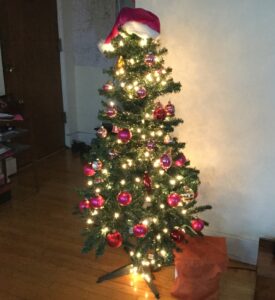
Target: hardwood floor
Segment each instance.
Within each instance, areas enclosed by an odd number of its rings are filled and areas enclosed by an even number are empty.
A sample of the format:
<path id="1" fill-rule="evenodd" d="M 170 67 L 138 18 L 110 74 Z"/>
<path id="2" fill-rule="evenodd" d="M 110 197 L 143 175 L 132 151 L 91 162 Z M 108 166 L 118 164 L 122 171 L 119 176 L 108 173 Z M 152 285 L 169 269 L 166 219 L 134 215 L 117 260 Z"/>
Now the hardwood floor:
<path id="1" fill-rule="evenodd" d="M 103 257 L 95 259 L 93 253 L 81 254 L 82 239 L 80 235 L 81 221 L 72 214 L 73 207 L 79 200 L 75 188 L 82 185 L 82 171 L 79 158 L 73 157 L 69 151 L 63 151 L 39 163 L 38 167 L 40 186 L 40 190 L 37 194 L 33 189 L 33 177 L 31 168 L 23 170 L 15 180 L 13 198 L 10 202 L 0 205 L 0 300 L 7 300 L 21 299 L 30 300 L 102 300 L 106 299 L 111 300 L 154 299 L 143 281 L 139 280 L 135 284 L 135 288 L 131 286 L 132 278 L 124 277 L 96 285 L 96 279 L 105 273 L 127 263 L 128 259 L 121 249 L 109 249 Z M 224 275 L 221 283 L 220 300 L 253 300 L 255 281 L 255 272 L 247 270 L 229 269 Z M 156 274 L 156 284 L 159 289 L 162 299 L 173 299 L 170 295 L 170 291 L 173 281 L 174 271 L 173 267 L 169 267 Z M 245 266 L 238 263 L 231 262 L 230 266 Z"/>

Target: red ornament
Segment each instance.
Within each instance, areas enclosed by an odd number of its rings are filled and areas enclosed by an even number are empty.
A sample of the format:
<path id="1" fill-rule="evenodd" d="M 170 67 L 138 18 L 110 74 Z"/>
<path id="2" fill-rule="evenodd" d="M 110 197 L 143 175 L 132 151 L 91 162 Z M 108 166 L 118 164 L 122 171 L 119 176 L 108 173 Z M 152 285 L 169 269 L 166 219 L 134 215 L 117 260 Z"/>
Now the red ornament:
<path id="1" fill-rule="evenodd" d="M 114 88 L 114 86 L 112 82 L 107 82 L 107 83 L 103 85 L 102 89 L 107 92 L 109 92 L 113 90 Z"/>
<path id="2" fill-rule="evenodd" d="M 177 158 L 175 162 L 175 164 L 177 167 L 181 167 L 185 165 L 186 161 L 187 161 L 186 158 L 183 153 L 180 153 Z"/>
<path id="3" fill-rule="evenodd" d="M 94 208 L 100 208 L 104 205 L 105 201 L 103 197 L 101 195 L 97 195 L 97 196 L 92 197 L 88 200 L 90 200 L 90 205 Z"/>
<path id="4" fill-rule="evenodd" d="M 159 103 L 155 109 L 153 113 L 153 116 L 155 120 L 163 121 L 166 117 L 167 114 L 166 111 L 160 103 Z"/>
<path id="5" fill-rule="evenodd" d="M 150 151 L 154 150 L 156 145 L 154 141 L 150 140 L 148 141 L 146 146 L 149 151 Z"/>
<path id="6" fill-rule="evenodd" d="M 102 126 L 97 130 L 97 135 L 102 138 L 106 138 L 106 137 L 108 133 L 106 129 Z"/>
<path id="7" fill-rule="evenodd" d="M 125 191 L 124 192 L 120 192 L 117 196 L 117 201 L 118 201 L 120 205 L 125 206 L 129 205 L 132 201 L 132 196 L 129 192 Z"/>
<path id="8" fill-rule="evenodd" d="M 178 205 L 181 200 L 181 196 L 179 194 L 175 193 L 170 193 L 172 194 L 169 194 L 167 198 L 167 202 L 169 206 L 174 207 L 178 206 Z"/>
<path id="9" fill-rule="evenodd" d="M 163 154 L 160 159 L 160 163 L 162 168 L 165 170 L 169 169 L 170 168 L 172 164 L 172 160 L 171 156 L 167 154 Z"/>
<path id="10" fill-rule="evenodd" d="M 106 237 L 107 242 L 110 247 L 117 248 L 121 246 L 122 244 L 122 240 L 123 242 L 121 234 L 117 231 L 116 231 L 112 233 L 108 233 Z"/>
<path id="11" fill-rule="evenodd" d="M 86 176 L 92 176 L 96 173 L 92 166 L 92 164 L 85 164 L 83 168 L 83 171 Z"/>
<path id="12" fill-rule="evenodd" d="M 79 204 L 79 208 L 82 213 L 85 209 L 89 209 L 90 207 L 90 202 L 87 200 L 82 200 Z"/>
<path id="13" fill-rule="evenodd" d="M 165 110 L 168 116 L 174 116 L 175 114 L 175 106 L 169 101 L 167 105 L 165 106 Z"/>
<path id="14" fill-rule="evenodd" d="M 108 117 L 113 118 L 117 116 L 117 108 L 114 106 L 108 106 L 105 112 Z"/>
<path id="15" fill-rule="evenodd" d="M 150 192 L 152 188 L 152 181 L 148 173 L 149 172 L 145 172 L 143 177 L 143 181 L 144 185 L 148 192 Z"/>
<path id="16" fill-rule="evenodd" d="M 180 229 L 175 229 L 171 231 L 170 236 L 176 243 L 180 243 L 184 241 L 185 239 L 184 232 Z"/>
<path id="17" fill-rule="evenodd" d="M 138 98 L 141 99 L 145 98 L 147 95 L 147 90 L 143 87 L 139 87 L 139 88 L 136 93 L 137 93 Z"/>
<path id="18" fill-rule="evenodd" d="M 132 134 L 130 130 L 128 129 L 120 129 L 117 134 L 118 139 L 119 139 L 124 143 L 128 143 L 132 137 Z"/>
<path id="19" fill-rule="evenodd" d="M 103 166 L 103 163 L 99 160 L 97 160 L 92 163 L 92 168 L 96 171 L 101 170 Z"/>
<path id="20" fill-rule="evenodd" d="M 145 56 L 144 61 L 146 65 L 150 66 L 151 67 L 155 62 L 155 55 L 151 53 L 150 53 L 146 55 Z"/>
<path id="21" fill-rule="evenodd" d="M 148 227 L 146 225 L 142 224 L 138 224 L 133 227 L 133 232 L 135 236 L 139 238 L 143 238 L 147 233 L 148 231 Z"/>
<path id="22" fill-rule="evenodd" d="M 203 231 L 202 230 L 204 227 L 204 221 L 200 219 L 195 219 L 191 221 L 191 223 L 192 229 L 196 231 L 197 232 Z"/>

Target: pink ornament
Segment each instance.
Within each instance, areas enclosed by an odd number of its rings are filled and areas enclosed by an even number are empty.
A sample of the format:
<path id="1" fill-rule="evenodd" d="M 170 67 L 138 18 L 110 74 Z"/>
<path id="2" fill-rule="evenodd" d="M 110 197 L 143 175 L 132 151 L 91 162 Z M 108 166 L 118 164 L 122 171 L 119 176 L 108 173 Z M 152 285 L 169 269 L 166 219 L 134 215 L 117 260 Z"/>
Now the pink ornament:
<path id="1" fill-rule="evenodd" d="M 144 61 L 146 65 L 148 65 L 150 68 L 155 62 L 155 55 L 151 53 L 150 53 L 146 55 L 145 56 Z"/>
<path id="2" fill-rule="evenodd" d="M 172 164 L 172 160 L 171 156 L 167 154 L 163 154 L 160 159 L 160 164 L 163 169 L 166 170 L 170 168 Z"/>
<path id="3" fill-rule="evenodd" d="M 177 167 L 181 167 L 185 165 L 186 161 L 187 161 L 186 158 L 183 153 L 180 153 L 177 158 L 175 162 L 175 164 Z"/>
<path id="4" fill-rule="evenodd" d="M 155 149 L 156 145 L 154 141 L 150 140 L 148 141 L 146 146 L 149 151 L 151 151 Z"/>
<path id="5" fill-rule="evenodd" d="M 103 197 L 101 195 L 97 195 L 97 196 L 92 197 L 88 200 L 90 200 L 90 205 L 94 208 L 100 208 L 104 205 L 105 201 Z"/>
<path id="6" fill-rule="evenodd" d="M 175 114 L 175 106 L 169 101 L 167 105 L 165 106 L 165 110 L 168 116 L 174 116 Z"/>
<path id="7" fill-rule="evenodd" d="M 179 194 L 175 193 L 172 193 L 168 195 L 167 200 L 168 205 L 172 207 L 176 207 L 180 202 L 181 200 L 181 196 Z"/>
<path id="8" fill-rule="evenodd" d="M 139 88 L 136 93 L 137 93 L 138 98 L 142 99 L 146 97 L 147 95 L 147 90 L 143 87 L 139 87 Z"/>
<path id="9" fill-rule="evenodd" d="M 90 202 L 87 200 L 82 200 L 79 204 L 79 208 L 82 213 L 85 209 L 89 209 L 90 207 Z"/>
<path id="10" fill-rule="evenodd" d="M 123 241 L 121 234 L 117 231 L 110 233 L 107 234 L 106 238 L 107 242 L 110 247 L 117 248 L 121 246 Z"/>
<path id="11" fill-rule="evenodd" d="M 128 129 L 120 129 L 117 134 L 118 139 L 119 139 L 124 143 L 128 143 L 132 137 L 132 134 L 130 130 Z"/>
<path id="12" fill-rule="evenodd" d="M 93 162 L 92 165 L 93 169 L 96 171 L 101 170 L 103 166 L 103 163 L 99 160 L 97 160 Z"/>
<path id="13" fill-rule="evenodd" d="M 117 108 L 114 106 L 108 106 L 105 112 L 108 117 L 113 118 L 117 116 Z"/>
<path id="14" fill-rule="evenodd" d="M 138 224 L 133 227 L 133 232 L 136 237 L 140 238 L 144 237 L 147 233 L 148 231 L 148 227 L 146 225 L 142 224 Z"/>
<path id="15" fill-rule="evenodd" d="M 196 231 L 197 232 L 199 232 L 203 230 L 204 226 L 204 221 L 200 219 L 195 219 L 191 221 L 191 223 L 192 229 Z"/>
<path id="16" fill-rule="evenodd" d="M 86 176 L 92 176 L 96 173 L 92 166 L 92 164 L 85 164 L 83 168 L 83 171 Z"/>
<path id="17" fill-rule="evenodd" d="M 118 133 L 120 129 L 118 126 L 113 125 L 112 130 L 113 133 Z"/>
<path id="18" fill-rule="evenodd" d="M 106 138 L 106 137 L 108 133 L 106 129 L 102 126 L 97 130 L 97 135 L 102 138 Z"/>
<path id="19" fill-rule="evenodd" d="M 129 192 L 125 191 L 124 192 L 120 192 L 117 196 L 117 201 L 118 201 L 120 205 L 125 206 L 129 205 L 132 201 L 132 196 Z"/>
<path id="20" fill-rule="evenodd" d="M 107 83 L 103 85 L 102 89 L 107 92 L 109 92 L 113 90 L 114 88 L 114 86 L 112 82 L 107 82 Z"/>

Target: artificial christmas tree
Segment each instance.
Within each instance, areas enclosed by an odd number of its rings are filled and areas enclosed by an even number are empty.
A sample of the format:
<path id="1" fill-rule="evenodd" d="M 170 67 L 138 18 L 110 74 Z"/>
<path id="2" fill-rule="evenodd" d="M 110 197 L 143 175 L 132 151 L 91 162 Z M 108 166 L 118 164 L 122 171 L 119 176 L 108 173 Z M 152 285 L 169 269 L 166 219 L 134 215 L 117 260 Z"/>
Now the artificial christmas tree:
<path id="1" fill-rule="evenodd" d="M 178 249 L 178 243 L 186 241 L 185 235 L 197 236 L 202 235 L 201 231 L 207 222 L 197 217 L 198 213 L 210 208 L 210 206 L 197 206 L 197 200 L 199 180 L 198 175 L 199 171 L 191 167 L 183 152 L 185 144 L 180 142 L 170 134 L 183 121 L 175 116 L 175 107 L 170 101 L 164 105 L 160 101 L 162 95 L 180 91 L 181 83 L 174 82 L 171 76 L 172 69 L 165 67 L 163 58 L 168 50 L 161 48 L 157 37 L 160 31 L 159 19 L 154 15 L 142 9 L 123 8 L 114 27 L 102 47 L 107 57 L 117 59 L 115 65 L 106 71 L 112 78 L 98 92 L 108 100 L 102 101 L 104 109 L 98 113 L 103 123 L 97 131 L 97 137 L 91 142 L 91 149 L 86 158 L 84 173 L 87 177 L 87 186 L 80 191 L 82 198 L 78 209 L 87 224 L 84 232 L 86 239 L 83 251 L 85 252 L 95 249 L 96 255 L 103 255 L 105 247 L 124 247 L 131 259 L 131 266 L 125 271 L 141 272 L 148 283 L 152 280 L 150 271 L 173 263 L 173 249 Z"/>

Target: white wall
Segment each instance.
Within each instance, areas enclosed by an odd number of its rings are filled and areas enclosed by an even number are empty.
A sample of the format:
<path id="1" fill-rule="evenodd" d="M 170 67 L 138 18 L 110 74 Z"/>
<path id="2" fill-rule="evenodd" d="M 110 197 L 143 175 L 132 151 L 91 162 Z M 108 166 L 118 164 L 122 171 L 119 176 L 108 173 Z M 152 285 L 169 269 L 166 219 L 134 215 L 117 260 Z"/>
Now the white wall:
<path id="1" fill-rule="evenodd" d="M 169 97 L 175 103 L 178 115 L 185 120 L 185 124 L 176 133 L 183 141 L 187 142 L 186 153 L 194 166 L 201 170 L 200 202 L 213 204 L 213 210 L 205 215 L 211 223 L 209 233 L 228 236 L 228 252 L 233 257 L 252 263 L 256 261 L 258 238 L 262 236 L 275 236 L 275 193 L 274 189 L 275 167 L 275 27 L 275 1 L 247 0 L 192 0 L 137 0 L 136 6 L 150 10 L 159 16 L 161 23 L 161 34 L 162 44 L 170 50 L 165 63 L 173 68 L 173 77 L 184 85 L 180 94 Z"/>

